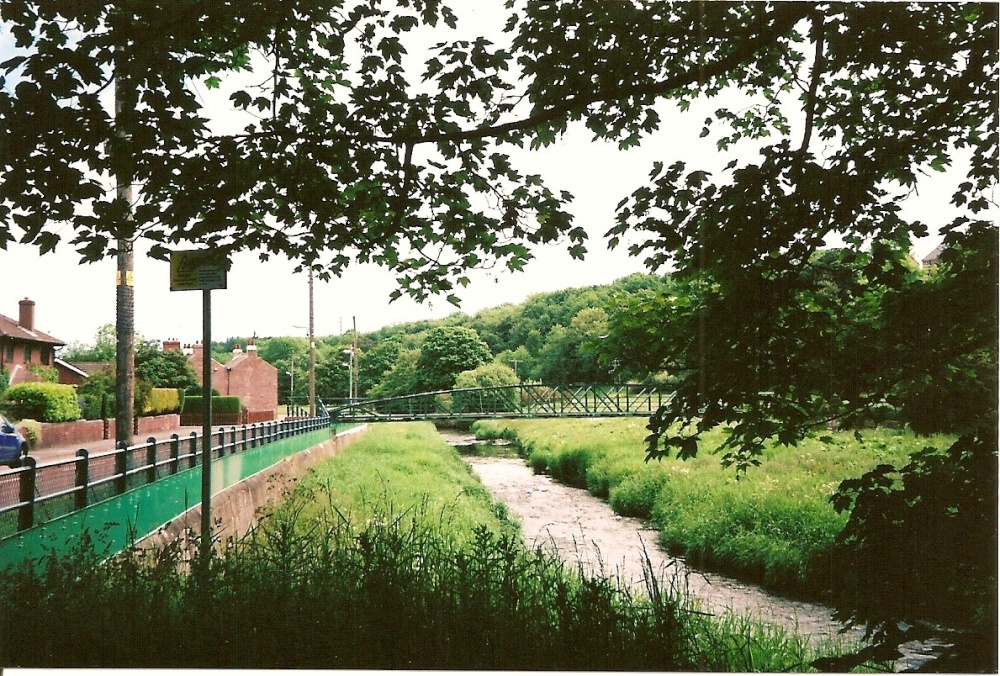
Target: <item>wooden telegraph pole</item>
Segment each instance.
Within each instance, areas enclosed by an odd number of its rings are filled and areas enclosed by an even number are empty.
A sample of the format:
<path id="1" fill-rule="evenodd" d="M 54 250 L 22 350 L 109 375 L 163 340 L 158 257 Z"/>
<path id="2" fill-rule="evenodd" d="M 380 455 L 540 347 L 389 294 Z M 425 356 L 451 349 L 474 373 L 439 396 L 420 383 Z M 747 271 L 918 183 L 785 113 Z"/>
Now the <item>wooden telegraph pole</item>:
<path id="1" fill-rule="evenodd" d="M 313 271 L 310 267 L 308 279 L 309 293 L 309 322 L 308 326 L 309 350 L 309 416 L 314 419 L 316 415 L 316 354 L 314 330 L 314 280 Z"/>
<path id="2" fill-rule="evenodd" d="M 117 442 L 131 445 L 134 420 L 134 363 L 135 351 L 134 328 L 134 265 L 133 244 L 131 232 L 119 232 L 117 241 L 116 308 L 116 426 L 115 438 Z M 112 152 L 115 161 L 116 197 L 126 205 L 127 211 L 123 225 L 131 224 L 133 199 L 130 138 L 125 119 L 134 107 L 134 93 L 128 91 L 129 84 L 123 74 L 126 69 L 126 55 L 119 48 L 115 55 L 116 66 L 115 81 L 115 138 Z"/>

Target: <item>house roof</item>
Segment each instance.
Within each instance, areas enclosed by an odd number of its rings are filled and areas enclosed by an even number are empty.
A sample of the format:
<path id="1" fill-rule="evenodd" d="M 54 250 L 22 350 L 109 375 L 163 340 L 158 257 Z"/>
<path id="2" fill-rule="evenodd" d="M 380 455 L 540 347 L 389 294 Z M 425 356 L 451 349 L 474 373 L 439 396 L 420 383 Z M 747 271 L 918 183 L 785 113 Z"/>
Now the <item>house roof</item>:
<path id="1" fill-rule="evenodd" d="M 55 358 L 55 366 L 63 368 L 80 376 L 85 378 L 89 377 L 89 373 L 78 366 L 69 363 L 61 359 Z"/>
<path id="2" fill-rule="evenodd" d="M 114 369 L 116 363 L 109 361 L 99 361 L 95 362 L 75 362 L 69 365 L 82 372 L 89 377 L 93 375 L 98 374 L 104 371 L 109 371 Z"/>
<path id="3" fill-rule="evenodd" d="M 29 330 L 20 325 L 17 321 L 6 316 L 0 314 L 0 337 L 8 337 L 13 339 L 60 346 L 66 343 L 61 340 L 43 332 L 35 330 Z"/>
<path id="4" fill-rule="evenodd" d="M 935 265 L 945 249 L 945 245 L 943 243 L 939 245 L 923 258 L 921 262 L 923 266 Z"/>

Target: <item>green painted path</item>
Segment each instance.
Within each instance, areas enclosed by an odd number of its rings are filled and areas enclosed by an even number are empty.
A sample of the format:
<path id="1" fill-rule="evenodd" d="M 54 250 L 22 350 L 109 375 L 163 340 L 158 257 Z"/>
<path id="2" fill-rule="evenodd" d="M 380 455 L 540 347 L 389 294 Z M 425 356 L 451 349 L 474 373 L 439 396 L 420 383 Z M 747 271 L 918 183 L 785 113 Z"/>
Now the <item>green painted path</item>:
<path id="1" fill-rule="evenodd" d="M 65 553 L 78 543 L 82 533 L 88 532 L 103 556 L 112 556 L 201 502 L 201 466 L 165 478 L 6 538 L 0 542 L 0 571 L 26 560 L 39 560 L 50 552 Z M 321 429 L 213 460 L 212 479 L 213 495 L 273 465 L 283 459 L 331 439 L 332 429 Z"/>

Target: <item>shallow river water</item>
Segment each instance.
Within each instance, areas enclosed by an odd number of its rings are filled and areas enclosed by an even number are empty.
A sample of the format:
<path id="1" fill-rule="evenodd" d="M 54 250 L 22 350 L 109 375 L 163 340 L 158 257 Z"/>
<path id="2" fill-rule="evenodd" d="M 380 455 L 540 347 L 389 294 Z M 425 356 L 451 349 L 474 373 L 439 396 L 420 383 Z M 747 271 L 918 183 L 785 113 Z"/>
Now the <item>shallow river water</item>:
<path id="1" fill-rule="evenodd" d="M 773 595 L 752 584 L 743 583 L 723 575 L 698 571 L 687 567 L 682 560 L 670 556 L 657 546 L 657 532 L 642 521 L 616 515 L 607 503 L 590 495 L 587 491 L 560 484 L 547 475 L 536 475 L 520 458 L 465 455 L 465 459 L 494 497 L 507 505 L 509 511 L 520 520 L 526 544 L 552 549 L 573 565 L 581 565 L 588 571 L 617 576 L 624 583 L 645 589 L 647 569 L 643 562 L 647 560 L 662 589 L 675 584 L 698 600 L 702 610 L 716 614 L 732 612 L 784 627 L 812 640 L 821 641 L 837 637 L 842 626 L 832 618 L 832 609 L 824 605 L 797 601 Z M 912 667 L 929 658 L 928 647 L 908 646 L 907 656 L 897 667 Z M 453 445 L 470 444 L 471 440 L 445 435 Z M 860 632 L 852 632 L 853 636 L 860 638 Z"/>

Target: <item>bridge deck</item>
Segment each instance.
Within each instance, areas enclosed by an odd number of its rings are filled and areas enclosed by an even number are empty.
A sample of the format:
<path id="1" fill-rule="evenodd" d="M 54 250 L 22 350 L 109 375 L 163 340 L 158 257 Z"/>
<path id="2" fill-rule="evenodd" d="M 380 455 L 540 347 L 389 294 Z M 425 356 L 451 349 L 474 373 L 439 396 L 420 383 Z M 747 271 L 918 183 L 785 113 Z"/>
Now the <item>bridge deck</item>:
<path id="1" fill-rule="evenodd" d="M 349 422 L 404 421 L 450 419 L 576 417 L 605 417 L 650 416 L 665 404 L 668 394 L 656 387 L 636 384 L 551 386 L 539 384 L 524 384 L 509 386 L 459 389 L 415 394 L 389 398 L 356 400 L 329 407 L 329 413 L 334 420 Z"/>

